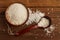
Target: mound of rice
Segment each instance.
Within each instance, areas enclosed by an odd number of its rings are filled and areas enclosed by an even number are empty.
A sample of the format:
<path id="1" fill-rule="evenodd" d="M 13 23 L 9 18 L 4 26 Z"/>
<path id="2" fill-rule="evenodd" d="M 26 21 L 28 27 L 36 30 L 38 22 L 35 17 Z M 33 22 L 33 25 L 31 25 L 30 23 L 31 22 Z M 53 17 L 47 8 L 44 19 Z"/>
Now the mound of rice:
<path id="1" fill-rule="evenodd" d="M 6 18 L 9 23 L 13 25 L 20 25 L 24 23 L 27 19 L 27 10 L 24 5 L 23 5 L 19 3 L 15 3 L 11 5 L 7 8 L 5 15 L 6 15 Z"/>

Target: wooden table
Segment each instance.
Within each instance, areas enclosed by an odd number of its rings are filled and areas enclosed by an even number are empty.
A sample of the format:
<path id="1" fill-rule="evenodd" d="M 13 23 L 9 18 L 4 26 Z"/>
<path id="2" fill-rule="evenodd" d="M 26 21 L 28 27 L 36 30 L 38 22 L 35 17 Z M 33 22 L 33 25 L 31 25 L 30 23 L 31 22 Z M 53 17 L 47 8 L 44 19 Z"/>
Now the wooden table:
<path id="1" fill-rule="evenodd" d="M 0 40 L 60 40 L 60 0 L 0 0 Z M 35 29 L 29 32 L 24 34 L 24 35 L 16 37 L 17 36 L 9 36 L 7 32 L 7 27 L 5 23 L 6 23 L 4 14 L 6 14 L 4 12 L 9 5 L 13 3 L 17 3 L 16 2 L 18 3 L 22 3 L 26 5 L 27 8 L 31 8 L 33 10 L 39 9 L 40 11 L 45 13 L 45 14 L 51 18 L 52 22 L 52 23 L 55 27 L 56 28 L 53 33 L 50 34 L 52 35 L 48 36 L 46 35 L 44 31 L 39 29 Z M 49 14 L 48 15 L 48 13 L 49 13 Z M 4 32 L 3 33 L 3 31 L 4 31 Z"/>

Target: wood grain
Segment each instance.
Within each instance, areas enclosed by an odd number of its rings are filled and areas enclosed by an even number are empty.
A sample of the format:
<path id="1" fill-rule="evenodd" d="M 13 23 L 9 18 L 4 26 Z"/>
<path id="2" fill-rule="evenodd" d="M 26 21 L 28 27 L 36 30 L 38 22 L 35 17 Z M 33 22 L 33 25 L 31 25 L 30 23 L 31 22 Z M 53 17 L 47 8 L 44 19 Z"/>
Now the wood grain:
<path id="1" fill-rule="evenodd" d="M 60 40 L 60 0 L 0 0 L 0 40 Z M 9 36 L 7 32 L 7 25 L 5 24 L 6 20 L 5 22 L 5 18 L 4 14 L 6 13 L 4 13 L 9 5 L 10 5 L 14 3 L 23 3 L 27 8 L 31 8 L 32 10 L 36 11 L 36 9 L 37 9 L 44 13 L 51 18 L 52 22 L 52 23 L 56 28 L 53 33 L 49 36 L 48 37 L 42 29 L 35 29 L 21 36 L 17 37 L 13 36 Z M 18 29 L 19 29 L 19 28 L 15 28 L 17 29 L 14 28 L 15 31 Z M 23 28 L 20 28 L 20 30 L 21 29 Z M 2 15 L 2 13 L 3 13 L 3 14 Z M 49 13 L 49 14 L 48 15 L 48 13 Z"/>

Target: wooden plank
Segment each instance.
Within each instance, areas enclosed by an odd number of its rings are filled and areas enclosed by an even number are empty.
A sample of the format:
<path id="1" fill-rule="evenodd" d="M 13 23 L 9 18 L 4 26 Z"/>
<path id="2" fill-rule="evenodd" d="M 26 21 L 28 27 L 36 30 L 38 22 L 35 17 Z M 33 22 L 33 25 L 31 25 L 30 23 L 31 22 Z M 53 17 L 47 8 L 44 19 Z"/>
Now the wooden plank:
<path id="1" fill-rule="evenodd" d="M 3 17 L 0 21 L 0 29 L 1 27 L 0 32 L 0 39 L 3 40 L 3 38 L 7 40 L 9 39 L 9 40 L 13 39 L 15 40 L 19 39 L 17 40 L 23 39 L 23 40 L 27 39 L 28 36 L 30 40 L 36 38 L 34 37 L 38 36 L 38 39 L 40 39 L 44 40 L 44 38 L 47 40 L 51 39 L 48 35 L 47 37 L 43 30 L 39 29 L 36 29 L 29 32 L 23 35 L 23 37 L 20 36 L 18 37 L 11 36 L 7 35 L 7 28 L 6 24 L 3 22 Z M 60 26 L 59 28 L 60 25 L 57 23 L 60 23 L 59 18 L 51 18 L 52 20 L 52 25 L 53 23 L 56 28 L 56 29 L 53 35 L 53 32 L 51 35 L 53 36 L 52 40 L 57 39 L 59 39 L 60 35 L 59 33 L 60 31 Z M 6 31 L 4 32 L 1 30 L 5 29 Z M 16 27 L 15 32 L 17 29 Z M 59 26 L 56 26 L 57 25 Z M 18 29 L 19 29 L 19 28 L 18 27 Z M 14 29 L 13 28 L 13 30 L 14 30 Z M 1 33 L 1 31 L 2 31 L 2 32 Z M 38 34 L 39 35 L 37 35 L 37 34 Z M 42 35 L 42 36 L 41 37 L 41 35 Z M 32 37 L 33 37 L 33 38 L 32 39 Z"/>
<path id="2" fill-rule="evenodd" d="M 45 7 L 43 6 L 47 7 L 45 6 L 52 7 L 50 6 L 55 7 L 60 7 L 60 0 L 56 1 L 58 0 L 36 0 L 38 1 L 34 0 L 24 0 L 26 1 L 20 0 L 11 0 L 7 1 L 9 0 L 4 0 L 2 1 L 0 0 L 0 7 L 7 7 L 11 4 L 16 2 L 20 3 L 20 2 L 26 5 L 26 6 L 33 7 L 38 7 L 42 6 Z"/>
<path id="3" fill-rule="evenodd" d="M 36 11 L 37 9 L 41 11 L 41 12 L 46 14 L 47 16 L 52 17 L 60 17 L 60 8 L 53 8 L 53 11 L 52 8 L 31 8 L 32 11 Z M 6 8 L 0 8 L 0 13 L 4 13 L 2 12 L 6 11 Z"/>

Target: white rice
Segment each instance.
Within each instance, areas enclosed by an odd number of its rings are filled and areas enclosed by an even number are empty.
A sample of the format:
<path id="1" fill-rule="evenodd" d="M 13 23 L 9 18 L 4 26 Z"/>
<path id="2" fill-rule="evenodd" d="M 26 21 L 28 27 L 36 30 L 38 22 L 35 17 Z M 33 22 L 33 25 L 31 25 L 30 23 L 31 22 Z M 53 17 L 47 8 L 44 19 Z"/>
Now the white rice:
<path id="1" fill-rule="evenodd" d="M 38 23 L 41 18 L 45 16 L 46 15 L 38 10 L 36 10 L 36 12 L 31 10 L 31 9 L 28 8 L 29 12 L 29 18 L 27 22 L 26 21 L 26 25 L 32 24 L 34 22 Z"/>
<path id="2" fill-rule="evenodd" d="M 49 24 L 49 20 L 45 18 L 42 18 L 40 22 L 38 24 L 39 27 L 44 27 L 44 28 L 48 26 Z"/>
<path id="3" fill-rule="evenodd" d="M 55 29 L 55 27 L 56 26 L 52 25 L 48 28 L 45 28 L 44 30 L 46 33 L 46 35 L 50 35 Z"/>
<path id="4" fill-rule="evenodd" d="M 7 19 L 8 21 L 14 25 L 18 25 L 22 24 L 26 21 L 27 17 L 27 11 L 24 5 L 17 3 L 13 3 L 15 4 L 10 5 L 6 12 L 6 16 L 8 13 L 9 19 Z"/>

